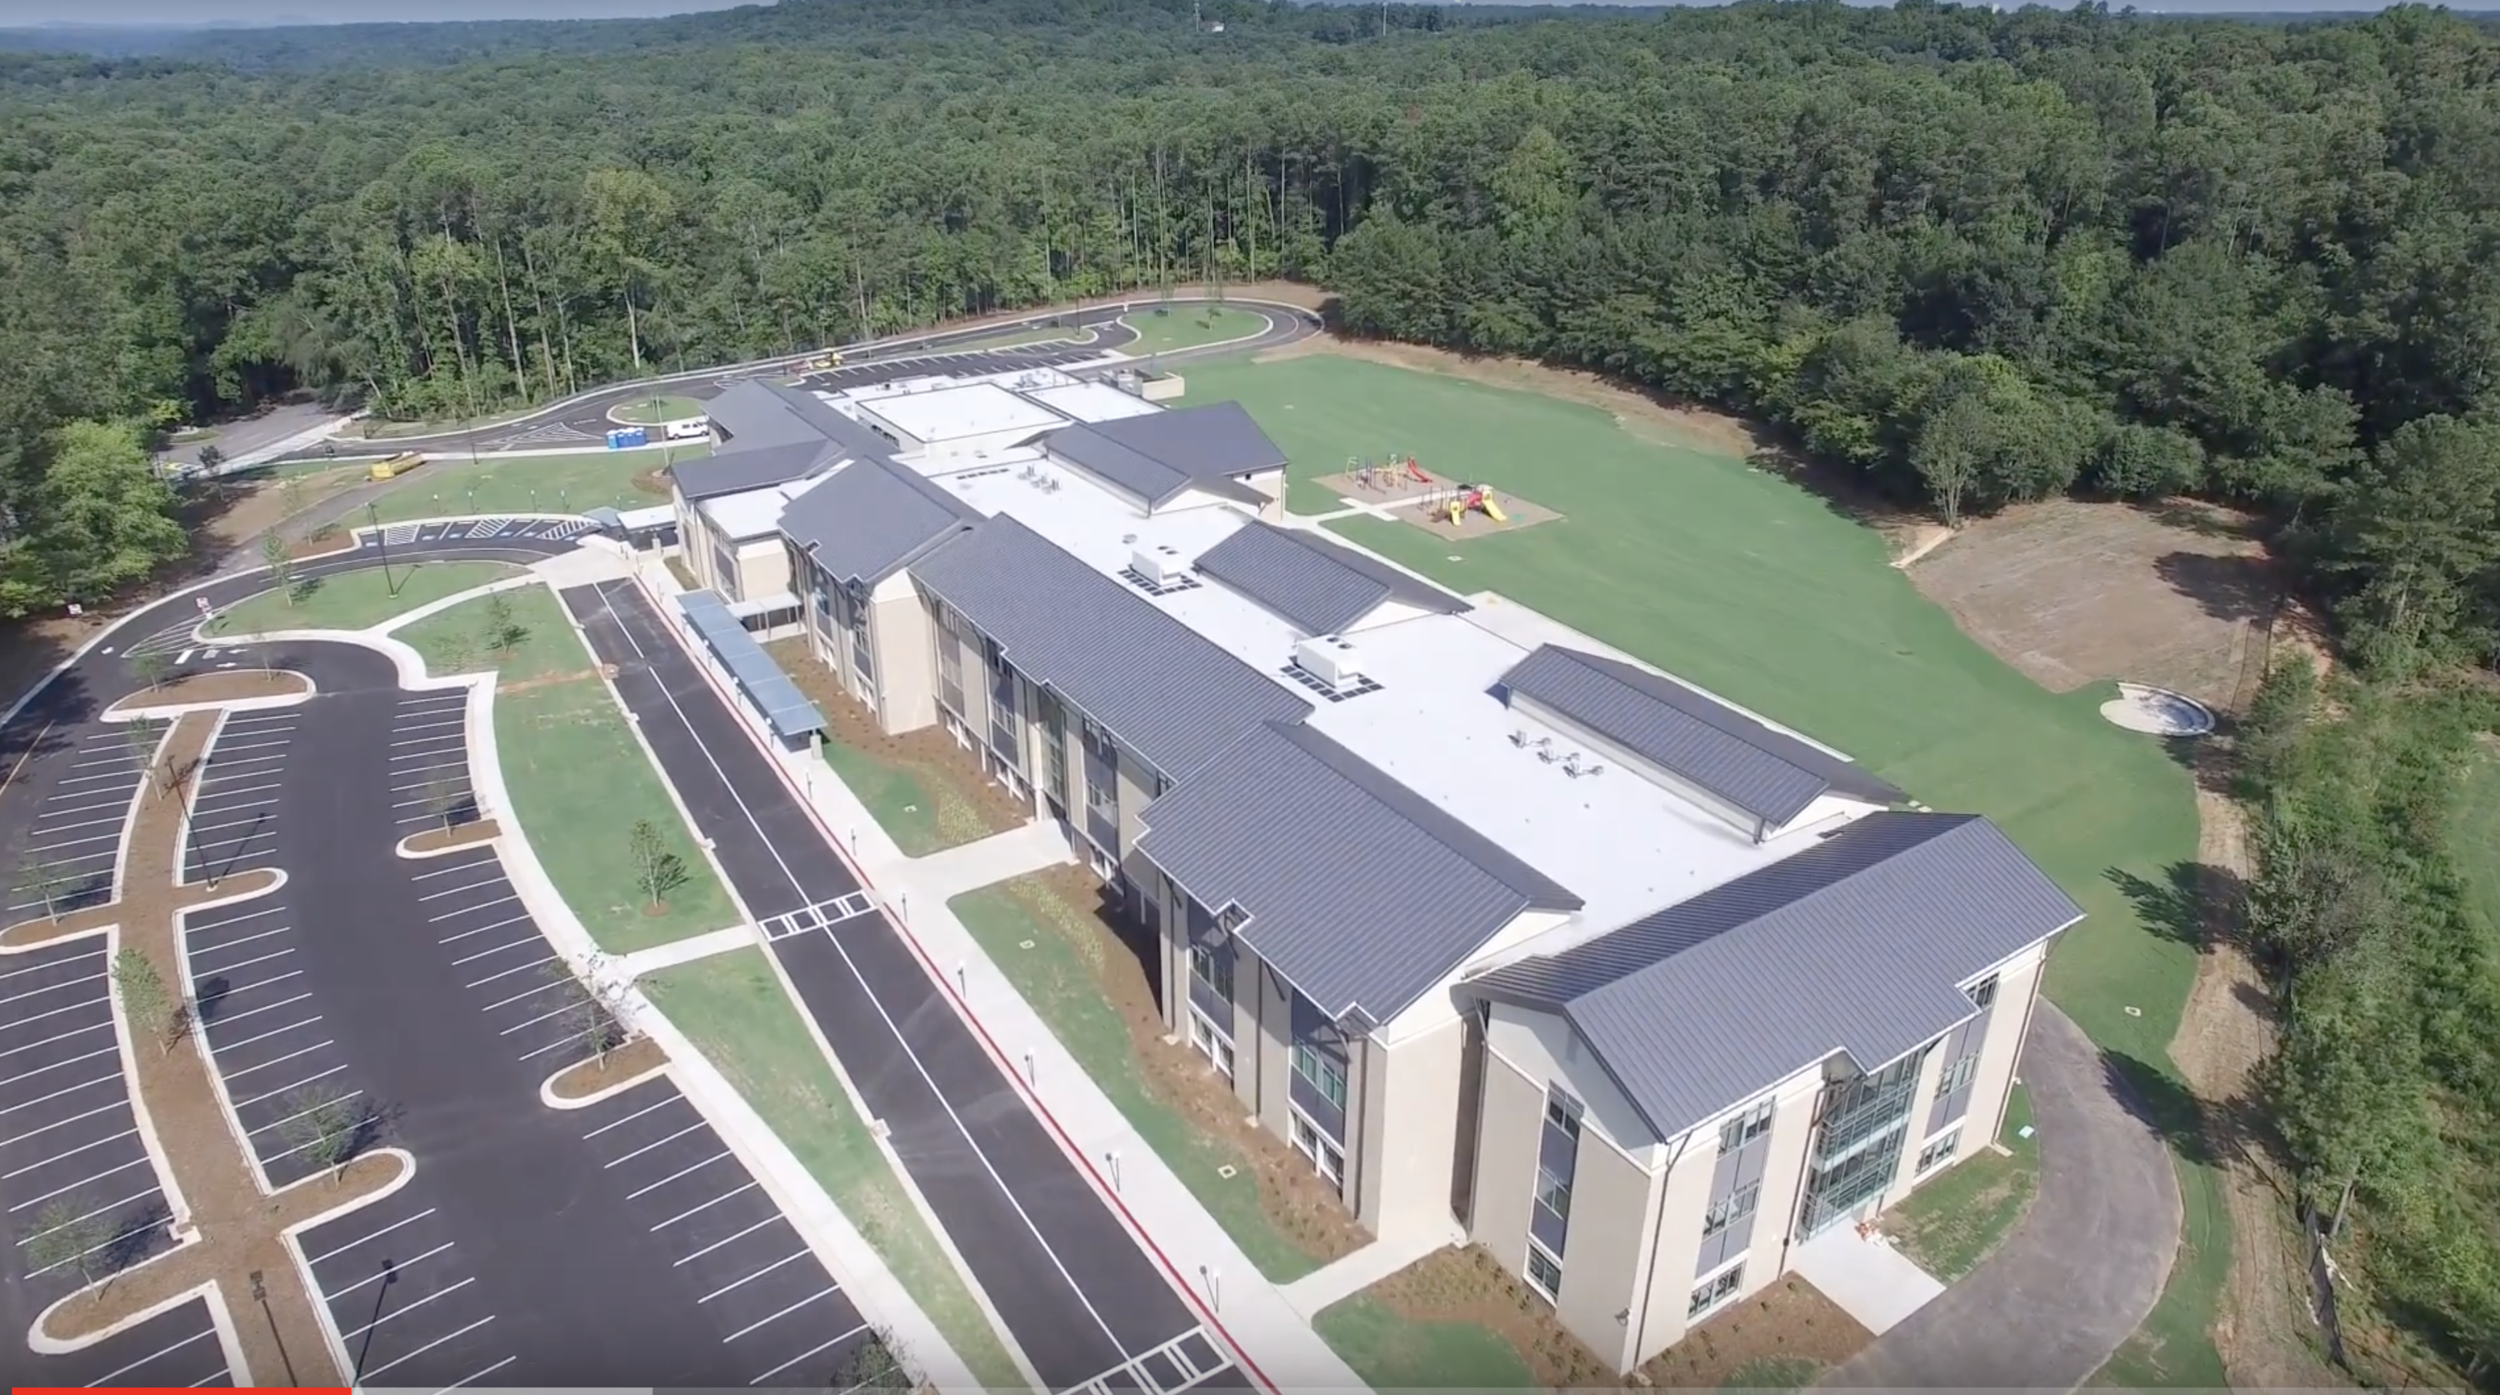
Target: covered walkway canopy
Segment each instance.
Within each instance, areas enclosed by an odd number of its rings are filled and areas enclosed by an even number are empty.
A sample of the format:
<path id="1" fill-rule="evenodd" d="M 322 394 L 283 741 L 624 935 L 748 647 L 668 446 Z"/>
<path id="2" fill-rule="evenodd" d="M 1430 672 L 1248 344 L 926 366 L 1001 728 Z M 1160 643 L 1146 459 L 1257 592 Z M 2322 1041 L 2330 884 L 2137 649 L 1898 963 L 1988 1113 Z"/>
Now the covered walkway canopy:
<path id="1" fill-rule="evenodd" d="M 775 735 L 784 740 L 796 740 L 822 731 L 824 717 L 733 614 L 720 596 L 706 589 L 681 594 L 678 601 L 690 624 L 753 706 L 765 716 Z"/>

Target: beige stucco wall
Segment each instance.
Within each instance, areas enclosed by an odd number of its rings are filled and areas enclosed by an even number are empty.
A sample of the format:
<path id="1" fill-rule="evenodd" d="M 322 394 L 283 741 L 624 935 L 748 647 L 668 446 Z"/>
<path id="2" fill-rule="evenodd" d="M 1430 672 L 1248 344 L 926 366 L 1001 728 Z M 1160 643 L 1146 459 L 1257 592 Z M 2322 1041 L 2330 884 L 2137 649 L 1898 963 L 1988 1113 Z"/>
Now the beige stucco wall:
<path id="1" fill-rule="evenodd" d="M 880 724 L 886 732 L 896 734 L 925 727 L 936 720 L 934 646 L 937 633 L 928 610 L 907 582 L 893 591 L 894 579 L 873 591 L 870 600 L 870 637 L 875 664 Z"/>
<path id="2" fill-rule="evenodd" d="M 1998 970 L 1999 989 L 1984 1041 L 1967 1111 L 1960 1123 L 1954 1165 L 1973 1157 L 1997 1138 L 2012 1085 L 2019 1069 L 2023 1032 L 2038 992 L 2045 960 L 2045 948 L 2028 951 Z M 1927 1142 L 1949 1129 L 1925 1133 L 1925 1116 L 1934 1099 L 1933 1080 L 1945 1066 L 1939 1051 L 1931 1064 L 1929 1084 L 1921 1099 L 1896 1185 L 1885 1201 L 1888 1206 L 1917 1186 L 1945 1174 L 1951 1166 L 1940 1166 L 1921 1179 L 1915 1172 L 1916 1156 Z"/>
<path id="3" fill-rule="evenodd" d="M 1545 1096 L 1544 1083 L 1531 1079 L 1515 1065 L 1488 1051 L 1483 1071 L 1476 1168 L 1467 1234 L 1515 1272 L 1523 1269 Z"/>
<path id="4" fill-rule="evenodd" d="M 778 536 L 745 541 L 739 544 L 736 554 L 740 571 L 740 595 L 741 599 L 761 597 L 794 590 L 787 550 Z"/>
<path id="5" fill-rule="evenodd" d="M 1464 1020 L 1454 1014 L 1438 1028 L 1390 1047 L 1373 1040 L 1364 1044 L 1375 1065 L 1363 1127 L 1366 1180 L 1378 1179 L 1378 1200 L 1367 1197 L 1360 1217 L 1378 1234 L 1391 1238 L 1445 1231 L 1451 1223 L 1450 1200 L 1452 1170 L 1455 1165 L 1466 1030 Z"/>

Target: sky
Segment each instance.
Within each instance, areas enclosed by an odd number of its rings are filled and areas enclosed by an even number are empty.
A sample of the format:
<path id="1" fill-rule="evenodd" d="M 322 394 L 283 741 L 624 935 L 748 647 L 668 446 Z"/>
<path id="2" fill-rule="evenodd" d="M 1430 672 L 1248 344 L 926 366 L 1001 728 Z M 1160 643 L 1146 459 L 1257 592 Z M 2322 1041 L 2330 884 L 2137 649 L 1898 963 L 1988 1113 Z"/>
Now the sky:
<path id="1" fill-rule="evenodd" d="M 0 27 L 64 23 L 87 24 L 317 23 L 518 18 L 544 19 L 655 16 L 726 8 L 753 0 L 0 0 Z M 2141 8 L 2212 13 L 2311 12 L 2345 8 L 2376 8 L 2369 0 L 2135 0 Z M 2500 9 L 2500 0 L 2451 0 L 2452 9 Z M 1654 3 L 1658 0 L 1584 0 L 1588 3 Z"/>

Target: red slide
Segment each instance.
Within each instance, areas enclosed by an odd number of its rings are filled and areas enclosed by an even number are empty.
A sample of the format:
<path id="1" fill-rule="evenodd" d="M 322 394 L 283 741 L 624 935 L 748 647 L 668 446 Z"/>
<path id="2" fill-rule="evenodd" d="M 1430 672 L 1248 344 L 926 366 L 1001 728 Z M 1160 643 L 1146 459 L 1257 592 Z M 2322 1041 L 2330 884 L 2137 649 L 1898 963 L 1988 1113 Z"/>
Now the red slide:
<path id="1" fill-rule="evenodd" d="M 1416 481 L 1428 484 L 1432 482 L 1432 477 L 1420 469 L 1414 458 L 1410 456 L 1404 462 L 1406 473 Z"/>

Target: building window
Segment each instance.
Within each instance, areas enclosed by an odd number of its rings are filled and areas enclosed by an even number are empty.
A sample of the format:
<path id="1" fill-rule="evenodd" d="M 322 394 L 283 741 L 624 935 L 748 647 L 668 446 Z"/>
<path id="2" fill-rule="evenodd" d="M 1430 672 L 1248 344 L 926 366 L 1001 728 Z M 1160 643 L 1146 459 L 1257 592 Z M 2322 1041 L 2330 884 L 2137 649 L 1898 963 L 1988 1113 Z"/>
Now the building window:
<path id="1" fill-rule="evenodd" d="M 1990 975 L 1968 990 L 1968 996 L 1975 1005 L 1982 1010 L 1990 1009 L 1995 1001 L 1999 985 L 1997 976 Z"/>
<path id="2" fill-rule="evenodd" d="M 1753 1215 L 1758 1203 L 1760 1187 L 1757 1182 L 1712 1203 L 1706 1214 L 1703 1235 L 1707 1238 L 1721 1233 L 1737 1222 Z"/>
<path id="3" fill-rule="evenodd" d="M 1568 1220 L 1571 1192 L 1570 1183 L 1546 1168 L 1539 1167 L 1535 1195 L 1537 1202 L 1560 1219 Z"/>
<path id="4" fill-rule="evenodd" d="M 1213 947 L 1201 944 L 1193 944 L 1190 949 L 1191 971 L 1194 979 L 1223 1001 L 1232 1002 L 1234 997 L 1233 966 L 1229 955 L 1219 955 Z"/>
<path id="5" fill-rule="evenodd" d="M 1562 1267 L 1558 1260 L 1549 1255 L 1539 1246 L 1531 1242 L 1528 1248 L 1525 1269 L 1527 1280 L 1550 1301 L 1557 1301 L 1562 1280 Z"/>
<path id="6" fill-rule="evenodd" d="M 1733 1152 L 1767 1133 L 1771 1125 L 1775 1104 L 1775 1100 L 1766 1098 L 1723 1125 L 1718 1151 L 1722 1155 Z"/>
<path id="7" fill-rule="evenodd" d="M 1943 1098 L 1970 1086 L 1974 1078 L 1980 1059 L 1979 1054 L 1974 1051 L 1951 1063 L 1941 1073 L 1936 1093 L 1936 1098 Z"/>
<path id="8" fill-rule="evenodd" d="M 1744 1267 L 1741 1263 L 1695 1288 L 1688 1305 L 1688 1321 L 1697 1318 L 1723 1304 L 1735 1295 L 1741 1286 Z"/>
<path id="9" fill-rule="evenodd" d="M 1578 1101 L 1560 1091 L 1549 1088 L 1545 1109 L 1545 1119 L 1548 1126 L 1560 1131 L 1576 1141 L 1580 1137 L 1582 1108 Z"/>
<path id="10" fill-rule="evenodd" d="M 1190 1015 L 1192 1046 L 1209 1060 L 1216 1071 L 1228 1082 L 1234 1079 L 1235 1063 L 1234 1049 L 1228 1036 L 1216 1028 L 1206 1016 L 1193 1009 Z"/>
<path id="11" fill-rule="evenodd" d="M 1312 1161 L 1316 1172 L 1342 1195 L 1343 1175 L 1343 1152 L 1327 1139 L 1314 1124 L 1297 1112 L 1291 1117 L 1291 1143 L 1294 1148 Z"/>
<path id="12" fill-rule="evenodd" d="M 1953 1160 L 1957 1150 L 1960 1130 L 1958 1128 L 1926 1145 L 1917 1157 L 1916 1175 L 1924 1175 Z"/>
<path id="13" fill-rule="evenodd" d="M 1312 1085 L 1333 1106 L 1341 1111 L 1345 1108 L 1347 1096 L 1346 1080 L 1342 1067 L 1310 1045 L 1298 1044 L 1294 1047 L 1293 1064 L 1294 1071 Z"/>

